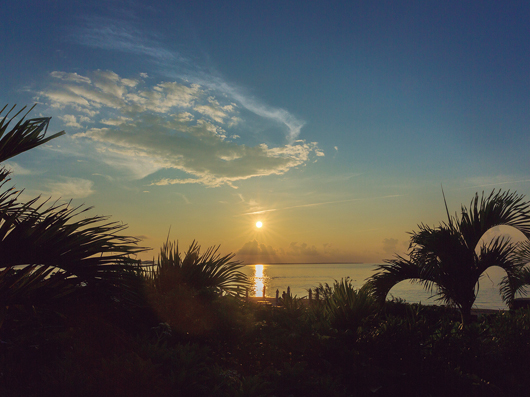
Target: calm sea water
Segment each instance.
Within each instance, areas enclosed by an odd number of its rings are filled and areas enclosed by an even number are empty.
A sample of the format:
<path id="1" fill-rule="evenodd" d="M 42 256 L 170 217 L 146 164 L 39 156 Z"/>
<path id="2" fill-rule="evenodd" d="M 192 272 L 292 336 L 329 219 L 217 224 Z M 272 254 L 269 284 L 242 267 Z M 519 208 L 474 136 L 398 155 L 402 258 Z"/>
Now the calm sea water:
<path id="1" fill-rule="evenodd" d="M 378 264 L 269 264 L 261 265 L 245 265 L 242 271 L 251 278 L 253 285 L 252 296 L 263 296 L 263 287 L 265 287 L 265 295 L 271 297 L 275 296 L 277 290 L 281 293 L 290 287 L 291 293 L 299 297 L 307 296 L 307 289 L 326 283 L 332 284 L 336 280 L 349 276 L 355 287 L 361 287 L 368 278 L 373 275 Z M 507 309 L 500 296 L 498 284 L 503 276 L 503 270 L 496 268 L 491 268 L 482 278 L 479 284 L 479 292 L 475 304 L 475 308 L 502 309 Z M 420 285 L 405 281 L 395 286 L 390 292 L 389 296 L 401 298 L 410 303 L 437 304 L 436 299 Z"/>

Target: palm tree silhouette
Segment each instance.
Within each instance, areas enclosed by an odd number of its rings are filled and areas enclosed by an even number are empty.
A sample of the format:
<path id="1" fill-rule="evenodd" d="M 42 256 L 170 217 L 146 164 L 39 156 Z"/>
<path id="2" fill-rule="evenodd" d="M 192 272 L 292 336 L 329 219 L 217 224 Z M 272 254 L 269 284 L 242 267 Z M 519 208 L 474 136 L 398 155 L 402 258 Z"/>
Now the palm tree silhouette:
<path id="1" fill-rule="evenodd" d="M 435 228 L 423 224 L 419 225 L 419 231 L 412 233 L 408 259 L 398 255 L 395 259 L 387 260 L 386 264 L 379 266 L 378 272 L 367 281 L 375 297 L 384 301 L 391 288 L 401 281 L 412 280 L 421 283 L 428 290 L 436 290 L 439 300 L 447 304 L 455 306 L 459 309 L 464 326 L 471 321 L 471 309 L 477 295 L 479 278 L 489 267 L 498 266 L 505 270 L 506 274 L 501 284 L 501 294 L 504 301 L 509 304 L 513 301 L 515 293 L 521 288 L 523 267 L 525 263 L 519 253 L 520 244 L 512 242 L 509 237 L 499 236 L 487 241 L 480 242 L 485 233 L 493 227 L 501 225 L 511 226 L 522 232 L 526 237 L 530 239 L 530 202 L 524 201 L 524 196 L 513 193 L 493 190 L 489 196 L 475 194 L 468 209 L 462 205 L 461 216 L 450 216 L 446 206 L 449 223 L 442 223 Z"/>
<path id="2" fill-rule="evenodd" d="M 9 180 L 10 171 L 2 167 L 0 173 L 0 296 L 4 308 L 14 304 L 25 304 L 42 303 L 63 297 L 82 286 L 85 291 L 104 290 L 106 294 L 113 290 L 121 290 L 136 283 L 130 255 L 145 250 L 137 246 L 138 238 L 119 235 L 127 226 L 118 222 L 108 222 L 108 217 L 97 216 L 75 219 L 92 208 L 72 207 L 67 204 L 41 202 L 38 197 L 27 202 L 19 201 L 20 191 L 4 187 Z M 29 111 L 9 130 L 9 126 L 25 107 L 8 119 L 8 115 L 16 108 L 12 107 L 5 116 L 0 118 L 0 163 L 21 153 L 36 147 L 62 135 L 64 131 L 45 137 L 51 117 L 26 119 Z M 0 111 L 1 116 L 6 107 Z"/>

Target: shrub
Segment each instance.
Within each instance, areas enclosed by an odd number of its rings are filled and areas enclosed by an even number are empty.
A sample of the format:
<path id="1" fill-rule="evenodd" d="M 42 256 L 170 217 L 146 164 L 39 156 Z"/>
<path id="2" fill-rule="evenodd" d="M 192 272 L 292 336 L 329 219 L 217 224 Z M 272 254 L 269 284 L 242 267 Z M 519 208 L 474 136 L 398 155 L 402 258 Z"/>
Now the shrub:
<path id="1" fill-rule="evenodd" d="M 319 322 L 328 327 L 340 330 L 348 330 L 356 332 L 358 327 L 364 322 L 374 318 L 380 309 L 380 306 L 372 296 L 367 288 L 363 287 L 357 290 L 353 287 L 352 282 L 348 277 L 334 282 L 333 286 L 325 285 L 320 284 L 317 290 L 319 298 L 311 308 L 311 314 L 315 322 Z"/>
<path id="2" fill-rule="evenodd" d="M 201 254 L 199 245 L 194 241 L 185 254 L 181 255 L 177 244 L 168 241 L 162 246 L 158 260 L 153 266 L 144 268 L 143 273 L 148 301 L 159 316 L 161 321 L 165 321 L 178 332 L 186 334 L 199 335 L 209 334 L 220 327 L 240 327 L 234 322 L 228 326 L 225 310 L 233 313 L 237 311 L 234 307 L 230 308 L 230 302 L 220 300 L 224 292 L 235 297 L 239 289 L 247 287 L 249 283 L 247 276 L 239 270 L 243 265 L 239 262 L 232 261 L 233 255 L 220 256 L 217 252 L 219 247 L 211 247 Z"/>

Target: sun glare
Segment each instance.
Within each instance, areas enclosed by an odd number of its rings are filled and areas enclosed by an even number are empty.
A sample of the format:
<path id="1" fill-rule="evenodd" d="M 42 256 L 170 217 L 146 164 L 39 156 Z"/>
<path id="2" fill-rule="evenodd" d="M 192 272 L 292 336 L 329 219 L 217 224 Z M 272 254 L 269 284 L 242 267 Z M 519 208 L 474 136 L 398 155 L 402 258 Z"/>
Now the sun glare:
<path id="1" fill-rule="evenodd" d="M 263 225 L 264 224 L 260 221 L 258 221 L 257 223 L 256 221 L 256 226 L 257 228 L 261 228 Z"/>

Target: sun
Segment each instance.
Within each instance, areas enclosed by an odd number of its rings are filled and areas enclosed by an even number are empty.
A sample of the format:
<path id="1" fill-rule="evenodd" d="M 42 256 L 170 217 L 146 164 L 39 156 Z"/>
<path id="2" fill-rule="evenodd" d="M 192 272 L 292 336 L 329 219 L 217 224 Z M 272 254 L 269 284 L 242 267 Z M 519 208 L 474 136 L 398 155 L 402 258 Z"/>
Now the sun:
<path id="1" fill-rule="evenodd" d="M 256 221 L 256 226 L 257 228 L 261 228 L 263 225 L 264 224 L 260 221 L 258 221 L 257 223 Z"/>

